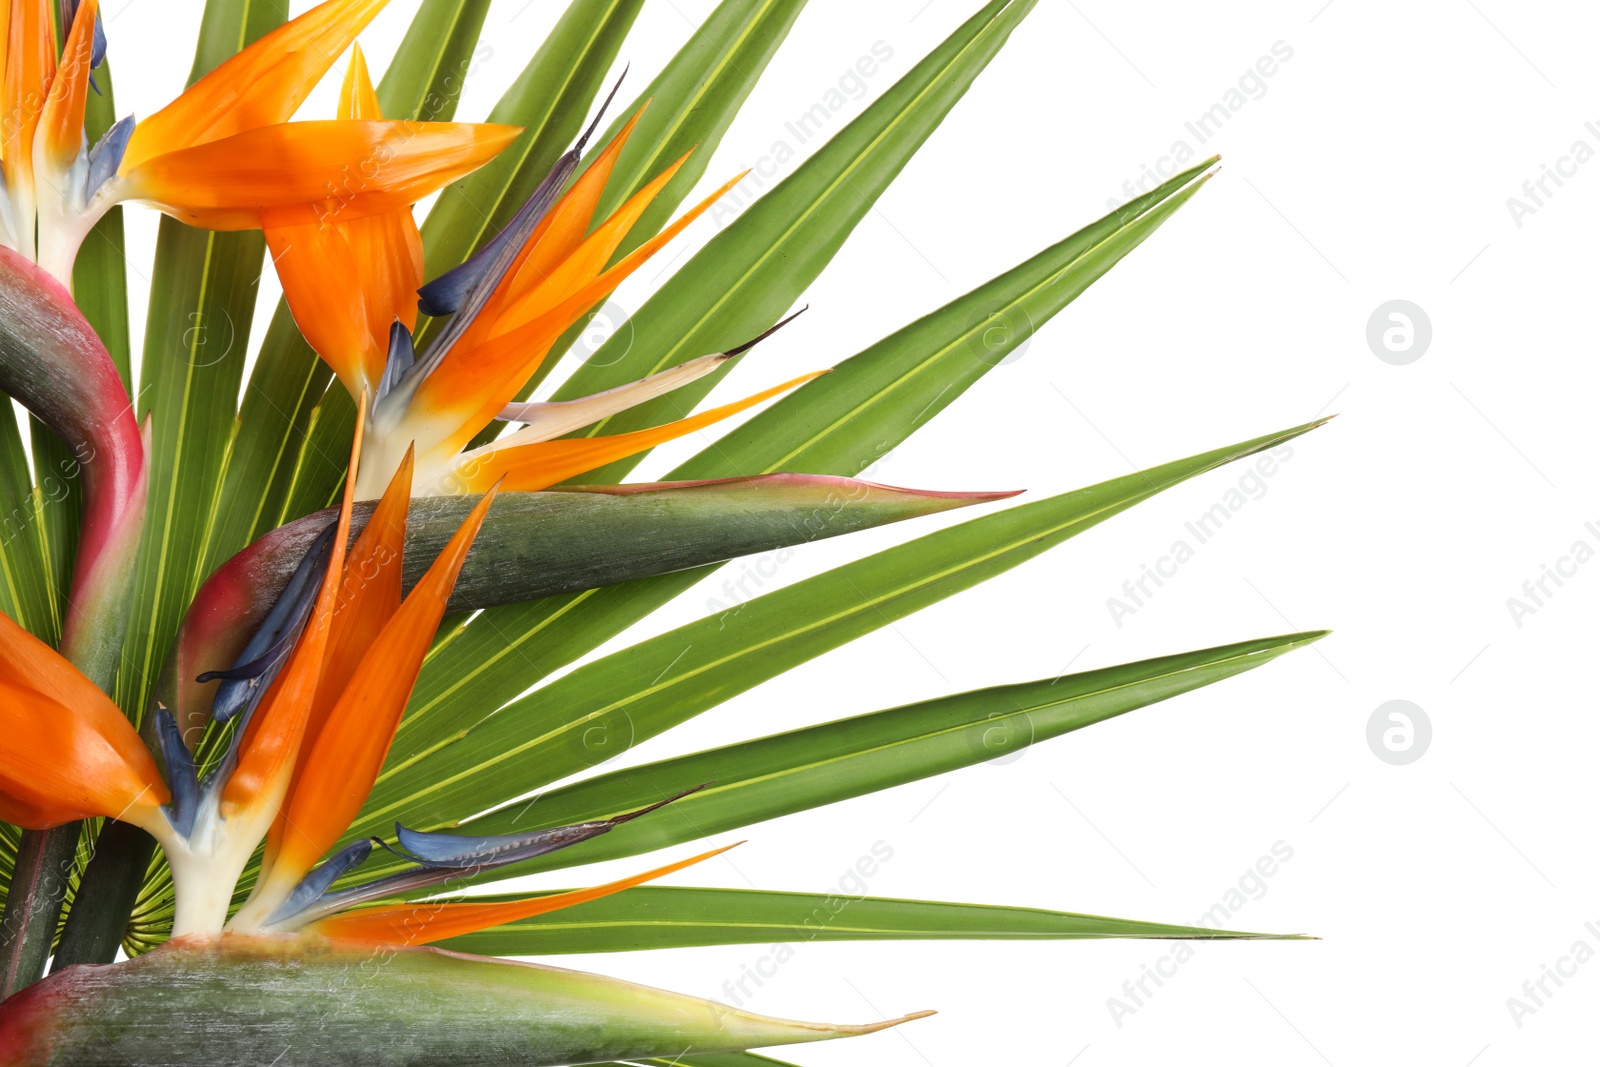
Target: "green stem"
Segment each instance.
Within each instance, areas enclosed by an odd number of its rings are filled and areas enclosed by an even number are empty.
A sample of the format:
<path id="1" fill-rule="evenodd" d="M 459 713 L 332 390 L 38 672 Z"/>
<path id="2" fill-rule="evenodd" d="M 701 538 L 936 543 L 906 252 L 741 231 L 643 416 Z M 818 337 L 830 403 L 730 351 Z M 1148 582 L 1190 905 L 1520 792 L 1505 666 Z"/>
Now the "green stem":
<path id="1" fill-rule="evenodd" d="M 8 996 L 42 978 L 53 944 L 74 862 L 82 824 L 75 822 L 41 831 L 24 830 L 0 928 L 0 996 Z M 131 557 L 138 544 L 143 508 L 142 480 L 128 516 L 118 526 L 106 573 L 86 590 L 79 586 L 69 613 L 60 652 L 105 692 L 112 693 L 117 659 L 126 625 Z"/>
<path id="2" fill-rule="evenodd" d="M 23 832 L 16 865 L 0 924 L 0 994 L 9 995 L 42 978 L 52 947 L 76 853 L 81 824 L 76 822 L 42 831 Z M 131 589 L 132 561 L 141 533 L 144 504 L 143 477 L 125 498 L 118 520 L 107 524 L 112 530 L 90 581 L 76 583 L 63 633 L 60 653 L 104 691 L 112 693 L 118 656 L 127 622 L 127 598 Z M 142 450 L 137 457 L 142 467 Z"/>
<path id="3" fill-rule="evenodd" d="M 156 841 L 140 828 L 116 821 L 108 821 L 101 830 L 92 856 L 83 874 L 75 905 L 69 912 L 51 968 L 52 973 L 74 964 L 114 962 L 156 847 Z"/>
<path id="4" fill-rule="evenodd" d="M 77 546 L 59 645 L 60 654 L 101 690 L 112 694 L 128 619 L 134 566 L 142 530 L 147 486 L 146 445 L 117 366 L 64 287 L 11 251 L 0 248 L 0 389 L 22 404 L 61 439 L 75 461 L 83 502 Z M 49 955 L 76 852 L 80 826 L 74 825 L 24 833 L 0 928 L 0 991 L 12 992 L 40 978 Z"/>
<path id="5" fill-rule="evenodd" d="M 43 831 L 26 831 L 22 836 L 0 930 L 0 995 L 9 996 L 41 978 L 50 953 L 65 893 L 75 857 L 81 823 L 75 822 Z"/>

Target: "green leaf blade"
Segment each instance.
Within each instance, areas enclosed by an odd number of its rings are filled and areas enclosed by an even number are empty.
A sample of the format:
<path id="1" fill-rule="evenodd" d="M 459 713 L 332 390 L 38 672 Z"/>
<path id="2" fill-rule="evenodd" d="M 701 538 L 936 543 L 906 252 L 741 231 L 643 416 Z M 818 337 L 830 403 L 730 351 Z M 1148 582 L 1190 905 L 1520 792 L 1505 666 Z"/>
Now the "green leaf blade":
<path id="1" fill-rule="evenodd" d="M 751 475 L 786 470 L 854 476 L 907 439 L 1136 246 L 1194 194 L 1208 161 L 1111 213 L 988 282 L 888 336 L 764 410 L 674 470 L 670 477 L 693 479 Z M 592 650 L 688 588 L 710 571 L 703 570 L 527 604 L 492 609 L 481 618 L 482 628 L 458 633 L 428 664 L 419 683 L 417 707 L 445 700 L 453 714 L 469 714 L 510 699 L 548 674 Z M 976 350 L 975 343 L 987 323 L 1026 324 L 1026 332 L 1007 327 L 1002 343 Z"/>
<path id="2" fill-rule="evenodd" d="M 490 112 L 489 121 L 524 126 L 524 133 L 493 161 L 444 190 L 422 226 L 427 278 L 432 278 L 457 265 L 506 224 L 524 200 L 581 131 L 586 115 L 642 6 L 643 0 L 574 0 L 530 62 Z"/>
<path id="3" fill-rule="evenodd" d="M 605 218 L 667 167 L 687 155 L 676 174 L 654 198 L 613 255 L 613 263 L 662 231 L 703 175 L 732 122 L 789 33 L 807 0 L 723 0 L 649 86 L 615 117 L 584 161 L 586 167 L 634 114 L 644 109 L 625 148 L 620 154 L 597 208 L 596 218 Z M 592 319 L 586 314 L 565 331 L 518 397 L 524 400 L 554 369 Z M 479 445 L 492 437 L 492 427 L 473 439 Z"/>
<path id="4" fill-rule="evenodd" d="M 22 440 L 18 419 L 8 403 L 6 411 L 0 411 L 0 609 L 36 636 L 52 644 L 59 638 L 60 620 L 56 607 L 56 593 L 51 584 L 52 570 L 47 570 L 44 561 L 44 536 L 40 528 L 43 499 L 34 492 L 32 473 Z"/>
<path id="5" fill-rule="evenodd" d="M 1000 573 L 1180 482 L 1226 463 L 1284 443 L 1320 424 L 1313 423 L 1183 459 L 1082 489 L 964 522 L 754 599 L 587 664 L 493 714 L 462 724 L 461 738 L 435 751 L 418 754 L 397 748 L 357 824 L 356 833 L 381 832 L 398 817 L 422 826 L 439 826 L 512 800 L 516 795 L 595 764 L 789 668 Z M 585 739 L 598 735 L 611 738 L 611 747 L 598 754 Z"/>
<path id="6" fill-rule="evenodd" d="M 954 401 L 1010 353 L 1090 287 L 1198 193 L 1214 160 L 1208 160 L 1105 216 L 986 283 L 886 337 L 770 405 L 673 471 L 671 477 L 710 477 L 714 471 L 736 470 L 744 474 L 783 470 L 836 473 L 862 471 Z"/>
<path id="7" fill-rule="evenodd" d="M 472 69 L 482 27 L 490 7 L 490 0 L 423 0 L 377 88 L 380 109 L 386 117 L 428 122 L 452 121 L 465 83 Z"/>
<path id="8" fill-rule="evenodd" d="M 260 232 L 214 233 L 191 228 L 163 216 L 158 234 L 141 372 L 140 418 L 154 414 L 153 444 L 148 457 L 149 485 L 146 524 L 117 693 L 119 705 L 137 718 L 193 592 L 205 575 L 220 486 L 236 423 L 235 399 L 241 381 L 266 245 Z M 211 0 L 206 4 L 189 85 L 284 20 L 285 9 L 238 0 Z"/>
<path id="9" fill-rule="evenodd" d="M 515 867 L 487 874 L 488 880 L 648 852 L 975 765 L 1233 677 L 1321 639 L 1325 632 L 1305 632 L 1248 641 L 1038 681 L 976 690 L 835 721 L 593 777 L 541 795 L 535 805 L 514 805 L 465 822 L 460 831 L 476 835 L 523 832 L 536 826 L 564 825 L 632 810 L 706 783 L 705 787 L 642 819 L 627 823 L 602 836 Z"/>
<path id="10" fill-rule="evenodd" d="M 537 955 L 800 942 L 993 940 L 1190 939 L 1225 940 L 1294 939 L 1290 936 L 1225 931 L 1205 926 L 1176 925 L 1032 908 L 806 893 L 688 887 L 642 886 L 608 897 L 442 942 L 440 946 L 457 951 L 495 955 Z M 470 898 L 476 900 L 520 900 L 527 894 L 497 894 Z"/>
<path id="11" fill-rule="evenodd" d="M 242 401 L 237 441 L 225 473 L 215 525 L 208 542 L 203 570 L 207 573 L 266 532 L 325 505 L 341 481 L 353 426 L 353 407 L 336 384 L 331 392 L 332 373 L 303 338 L 285 302 L 280 299 L 271 319 Z M 447 121 L 453 115 L 474 56 L 489 0 L 424 0 L 377 88 L 384 115 L 416 121 Z"/>
<path id="12" fill-rule="evenodd" d="M 707 353 L 725 351 L 757 335 L 778 320 L 826 266 L 861 219 L 1032 9 L 1035 0 L 994 0 L 962 26 L 796 170 L 715 237 L 633 316 L 627 336 L 611 339 L 555 393 L 555 399 L 568 399 L 616 387 Z M 585 429 L 584 436 L 621 432 L 661 424 L 686 415 L 722 378 L 724 370 Z M 586 482 L 617 481 L 643 457 L 637 455 L 581 477 Z"/>

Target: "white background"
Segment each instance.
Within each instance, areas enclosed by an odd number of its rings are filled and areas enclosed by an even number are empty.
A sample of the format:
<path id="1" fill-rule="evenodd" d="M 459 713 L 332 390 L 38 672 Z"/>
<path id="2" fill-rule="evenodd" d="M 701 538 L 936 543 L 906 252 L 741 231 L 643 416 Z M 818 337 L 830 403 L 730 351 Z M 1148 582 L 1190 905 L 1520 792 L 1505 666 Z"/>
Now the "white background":
<path id="1" fill-rule="evenodd" d="M 1237 928 L 1320 934 L 1320 943 L 1206 944 L 1134 1012 L 1115 1020 L 1107 1002 L 1175 947 L 1162 942 L 804 944 L 747 1006 L 774 1014 L 858 1021 L 933 1006 L 942 1014 L 889 1034 L 777 1053 L 806 1064 L 1175 1063 L 1480 1065 L 1591 1060 L 1600 961 L 1583 966 L 1518 1026 L 1506 1002 L 1581 941 L 1600 951 L 1594 827 L 1594 608 L 1600 564 L 1583 567 L 1518 626 L 1506 602 L 1580 541 L 1600 549 L 1592 466 L 1598 161 L 1581 167 L 1518 225 L 1506 202 L 1581 141 L 1600 151 L 1592 7 L 1475 0 L 1183 4 L 1045 0 L 806 294 L 813 311 L 738 367 L 718 400 L 842 359 L 1092 220 L 1180 139 L 1199 147 L 1184 124 L 1223 100 L 1274 45 L 1293 50 L 1206 145 L 1227 156 L 1220 176 L 1175 219 L 870 476 L 894 484 L 943 489 L 1027 487 L 1032 499 L 1336 412 L 1160 593 L 1118 624 L 1106 606 L 1245 473 L 1226 469 L 1174 490 L 1008 574 L 742 696 L 624 757 L 642 761 L 926 697 L 1287 631 L 1331 626 L 1331 639 L 1246 676 L 983 766 L 749 829 L 750 844 L 677 882 L 824 891 L 879 841 L 894 852 L 870 883 L 872 894 L 1014 904 L 1192 923 L 1281 841 L 1294 852 L 1232 921 Z M 784 123 L 811 108 L 879 40 L 894 56 L 833 121 L 840 127 L 977 7 L 977 0 L 813 0 L 714 158 L 706 189 L 788 140 Z M 181 89 L 200 0 L 120 0 L 107 6 L 120 109 L 146 115 Z M 557 18 L 557 0 L 501 0 L 459 114 L 481 119 Z M 557 960 L 714 997 L 772 949 L 752 946 Z M 712 8 L 711 0 L 655 0 L 623 51 L 637 92 Z M 1418 762 L 1391 767 L 1368 750 L 1367 718 L 1389 699 L 1413 700 L 1432 719 L 1433 743 Z M 1373 309 L 1398 297 L 1426 310 L 1434 340 L 1419 361 L 1397 367 L 1376 359 L 1364 336 Z M 918 533 L 904 526 L 811 546 L 787 560 L 769 589 Z M 362 40 L 380 71 L 417 4 L 396 0 Z M 634 638 L 704 614 L 722 579 L 690 593 Z M 134 209 L 130 240 L 135 270 L 148 271 L 155 217 Z M 681 262 L 716 230 L 704 219 L 662 258 Z M 640 469 L 654 475 L 701 445 L 684 441 Z M 660 275 L 649 269 L 618 298 L 636 308 Z M 588 882 L 640 866 L 638 859 L 577 872 Z M 334 78 L 301 114 L 332 111 Z"/>

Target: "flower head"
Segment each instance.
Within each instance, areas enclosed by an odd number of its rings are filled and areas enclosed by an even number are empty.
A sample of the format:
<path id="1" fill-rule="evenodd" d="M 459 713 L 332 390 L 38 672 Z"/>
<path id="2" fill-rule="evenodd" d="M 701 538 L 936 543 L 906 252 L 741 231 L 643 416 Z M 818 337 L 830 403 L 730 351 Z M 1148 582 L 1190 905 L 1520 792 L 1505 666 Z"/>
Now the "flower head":
<path id="1" fill-rule="evenodd" d="M 488 161 L 521 131 L 503 125 L 380 120 L 375 114 L 354 114 L 335 121 L 288 121 L 321 78 L 387 0 L 329 0 L 265 35 L 211 71 L 164 108 L 139 122 L 124 117 L 91 148 L 84 135 L 84 107 L 92 70 L 105 50 L 96 0 L 70 5 L 71 25 L 58 63 L 46 0 L 0 0 L 0 40 L 5 52 L 0 97 L 8 117 L 0 141 L 5 187 L 0 203 L 0 241 L 67 282 L 78 247 L 96 222 L 116 203 L 140 200 L 190 224 L 221 231 L 359 217 L 401 209 Z"/>
<path id="2" fill-rule="evenodd" d="M 247 689 L 248 698 L 232 705 L 231 739 L 203 776 L 170 711 L 158 708 L 156 729 L 167 781 L 137 734 L 111 700 L 55 651 L 0 613 L 0 818 L 35 830 L 97 815 L 127 821 L 155 835 L 168 856 L 177 896 L 174 936 L 221 933 L 290 934 L 303 931 L 340 939 L 407 945 L 425 943 L 590 900 L 680 869 L 715 852 L 592 889 L 506 902 L 359 907 L 575 844 L 660 807 L 661 803 L 601 820 L 499 838 L 398 830 L 392 849 L 413 867 L 337 892 L 331 887 L 371 854 L 372 840 L 340 843 L 375 783 L 460 569 L 496 494 L 485 494 L 409 594 L 402 596 L 402 570 L 412 471 L 406 459 L 358 537 L 348 546 L 355 468 L 337 518 L 311 549 L 273 627 L 274 645 L 253 663 L 226 673 L 229 682 Z M 264 839 L 261 874 L 245 907 L 228 920 L 236 882 Z M 363 428 L 358 421 L 353 469 Z"/>
<path id="3" fill-rule="evenodd" d="M 556 439 L 706 375 L 749 346 L 708 355 L 626 386 L 589 397 L 559 403 L 516 403 L 515 399 L 564 332 L 737 182 L 735 178 L 636 249 L 615 258 L 630 230 L 683 164 L 678 159 L 604 219 L 595 217 L 606 183 L 639 118 L 636 113 L 580 175 L 577 166 L 594 126 L 560 159 L 505 228 L 469 260 L 418 289 L 420 247 L 409 209 L 317 226 L 269 227 L 267 233 L 288 303 L 304 335 L 353 396 L 369 396 L 368 438 L 357 497 L 372 499 L 409 453 L 414 457 L 417 494 L 481 492 L 494 483 L 516 490 L 538 490 L 716 422 L 809 379 L 813 374 L 667 425 L 611 436 Z M 443 321 L 420 354 L 413 345 L 419 309 Z M 497 420 L 521 424 L 517 431 L 472 449 L 471 440 Z M 344 97 L 352 112 L 365 105 L 361 68 L 356 63 Z"/>

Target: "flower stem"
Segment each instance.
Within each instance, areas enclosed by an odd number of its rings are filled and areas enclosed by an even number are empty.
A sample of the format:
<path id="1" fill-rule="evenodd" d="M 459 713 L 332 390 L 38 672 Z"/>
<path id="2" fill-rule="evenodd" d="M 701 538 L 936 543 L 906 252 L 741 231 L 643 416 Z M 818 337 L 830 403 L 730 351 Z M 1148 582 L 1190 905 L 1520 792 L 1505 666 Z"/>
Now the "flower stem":
<path id="1" fill-rule="evenodd" d="M 0 387 L 53 430 L 70 450 L 83 486 L 83 518 L 60 647 L 61 654 L 105 692 L 112 694 L 128 617 L 134 568 L 145 512 L 148 441 L 137 422 L 121 377 L 103 344 L 60 283 L 11 251 L 0 248 Z M 76 857 L 80 823 L 24 833 L 0 928 L 0 993 L 9 994 L 39 979 L 50 953 L 69 877 Z"/>
<path id="2" fill-rule="evenodd" d="M 68 884 L 76 859 L 81 822 L 74 822 L 42 831 L 24 830 L 0 925 L 0 997 L 8 996 L 42 978 L 52 949 Z M 123 549 L 129 564 L 115 581 L 101 581 L 101 588 L 74 598 L 60 652 L 107 693 L 113 692 L 115 666 L 127 620 L 126 589 L 131 585 L 131 551 Z M 135 549 L 141 526 L 137 518 L 121 524 L 124 535 L 131 533 Z M 137 510 L 143 512 L 142 480 Z"/>
<path id="3" fill-rule="evenodd" d="M 65 891 L 75 859 L 81 823 L 75 822 L 43 831 L 23 832 L 0 928 L 0 996 L 8 996 L 40 979 L 49 958 Z"/>
<path id="4" fill-rule="evenodd" d="M 157 842 L 144 830 L 122 822 L 108 821 L 102 828 L 79 884 L 79 892 L 65 922 L 51 968 L 52 973 L 78 963 L 112 963 L 122 942 Z"/>

